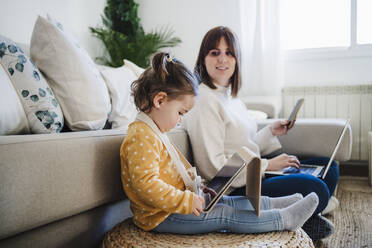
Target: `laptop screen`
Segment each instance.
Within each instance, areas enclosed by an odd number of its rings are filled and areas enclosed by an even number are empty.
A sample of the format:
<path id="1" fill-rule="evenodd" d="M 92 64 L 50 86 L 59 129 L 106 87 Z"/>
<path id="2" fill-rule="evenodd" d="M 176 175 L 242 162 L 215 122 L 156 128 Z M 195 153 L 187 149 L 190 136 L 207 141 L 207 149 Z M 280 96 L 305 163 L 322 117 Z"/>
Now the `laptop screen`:
<path id="1" fill-rule="evenodd" d="M 346 122 L 342 131 L 335 146 L 334 150 L 326 167 L 322 174 L 321 178 L 324 179 L 329 169 L 336 154 L 343 138 L 346 132 L 348 125 L 350 121 L 350 119 L 349 118 Z"/>

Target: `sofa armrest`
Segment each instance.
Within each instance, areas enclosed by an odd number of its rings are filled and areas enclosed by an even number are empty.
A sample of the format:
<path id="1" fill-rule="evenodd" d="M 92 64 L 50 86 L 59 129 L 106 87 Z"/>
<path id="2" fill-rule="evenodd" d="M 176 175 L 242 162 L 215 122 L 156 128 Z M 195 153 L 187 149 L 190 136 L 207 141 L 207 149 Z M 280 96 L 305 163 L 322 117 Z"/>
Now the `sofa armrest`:
<path id="1" fill-rule="evenodd" d="M 301 157 L 322 156 L 330 157 L 333 151 L 344 126 L 346 120 L 342 119 L 297 119 L 297 120 L 293 128 L 288 131 L 287 135 L 281 136 L 279 138 L 283 148 L 278 152 L 283 152 Z M 334 160 L 343 161 L 349 160 L 351 156 L 352 142 L 352 132 L 350 124 L 349 125 L 337 152 Z M 258 127 L 259 129 L 277 120 L 278 119 L 269 119 L 267 120 L 262 120 L 258 121 Z"/>

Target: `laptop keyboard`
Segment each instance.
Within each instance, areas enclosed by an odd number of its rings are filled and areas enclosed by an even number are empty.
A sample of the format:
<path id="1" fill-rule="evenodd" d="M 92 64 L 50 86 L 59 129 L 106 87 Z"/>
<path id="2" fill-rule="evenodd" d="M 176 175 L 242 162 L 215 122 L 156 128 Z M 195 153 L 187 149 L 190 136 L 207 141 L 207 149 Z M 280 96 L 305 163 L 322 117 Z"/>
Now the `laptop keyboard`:
<path id="1" fill-rule="evenodd" d="M 307 174 L 312 174 L 312 173 L 316 168 L 315 166 L 311 165 L 306 165 L 306 167 L 303 167 L 304 165 L 305 164 L 301 165 L 300 170 L 299 170 L 295 167 L 290 167 L 283 170 L 284 173 L 292 174 L 295 173 L 299 173 L 299 172 Z"/>
<path id="2" fill-rule="evenodd" d="M 314 172 L 315 168 L 307 167 L 301 167 L 301 171 L 302 173 L 311 174 Z"/>

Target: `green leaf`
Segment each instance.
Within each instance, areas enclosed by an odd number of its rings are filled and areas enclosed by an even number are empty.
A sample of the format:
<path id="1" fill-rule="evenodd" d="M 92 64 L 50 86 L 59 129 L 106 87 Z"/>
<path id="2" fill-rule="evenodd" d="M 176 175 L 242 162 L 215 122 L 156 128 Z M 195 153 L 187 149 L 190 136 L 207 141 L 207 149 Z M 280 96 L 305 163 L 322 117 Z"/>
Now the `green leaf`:
<path id="1" fill-rule="evenodd" d="M 40 98 L 36 95 L 31 95 L 30 98 L 33 102 L 37 102 L 39 99 Z"/>
<path id="2" fill-rule="evenodd" d="M 13 73 L 14 75 L 14 69 L 9 67 L 8 70 L 8 71 L 12 77 Z"/>
<path id="3" fill-rule="evenodd" d="M 16 70 L 18 70 L 19 72 L 23 72 L 24 68 L 24 65 L 23 64 L 18 62 L 18 64 L 17 62 L 15 66 Z"/>
<path id="4" fill-rule="evenodd" d="M 18 56 L 18 62 L 23 64 L 24 63 L 28 62 L 27 61 L 26 57 L 22 54 L 21 54 L 19 55 Z"/>
<path id="5" fill-rule="evenodd" d="M 149 66 L 149 58 L 155 53 L 164 48 L 177 46 L 182 41 L 177 37 L 173 37 L 174 31 L 169 27 L 165 27 L 146 33 L 144 32 L 138 16 L 138 4 L 131 0 L 107 0 L 107 4 L 104 10 L 104 15 L 101 16 L 104 27 L 90 27 L 90 30 L 93 35 L 102 41 L 106 49 L 106 54 L 103 56 L 96 59 L 107 65 L 115 67 L 123 65 L 123 59 L 127 59 L 133 62 L 139 66 L 145 68 Z"/>
<path id="6" fill-rule="evenodd" d="M 22 90 L 21 94 L 22 94 L 23 97 L 27 97 L 29 95 L 29 91 L 27 90 Z"/>
<path id="7" fill-rule="evenodd" d="M 10 44 L 9 46 L 8 44 L 8 49 L 10 53 L 16 53 L 18 50 L 16 46 L 12 44 Z"/>
<path id="8" fill-rule="evenodd" d="M 46 95 L 46 91 L 40 88 L 39 89 L 39 94 L 41 97 L 45 97 Z"/>

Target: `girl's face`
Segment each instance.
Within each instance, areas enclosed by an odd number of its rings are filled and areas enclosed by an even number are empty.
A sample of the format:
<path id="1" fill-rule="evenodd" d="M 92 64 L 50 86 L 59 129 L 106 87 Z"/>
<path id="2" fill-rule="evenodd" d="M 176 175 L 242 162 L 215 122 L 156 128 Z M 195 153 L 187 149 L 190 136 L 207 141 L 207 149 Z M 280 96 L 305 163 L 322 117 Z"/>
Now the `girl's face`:
<path id="1" fill-rule="evenodd" d="M 233 74 L 235 70 L 236 60 L 232 54 L 224 37 L 222 37 L 219 42 L 217 48 L 210 50 L 205 58 L 205 64 L 207 72 L 213 83 L 222 86 L 227 87 L 230 83 L 229 81 Z"/>
<path id="2" fill-rule="evenodd" d="M 182 95 L 175 99 L 171 100 L 168 98 L 164 92 L 160 92 L 154 99 L 154 106 L 150 111 L 149 115 L 154 121 L 157 125 L 161 132 L 165 132 L 169 131 L 175 127 L 179 123 L 182 121 L 182 116 L 192 109 L 195 103 L 195 95 Z M 163 97 L 159 97 L 158 98 L 159 94 L 164 94 Z"/>

